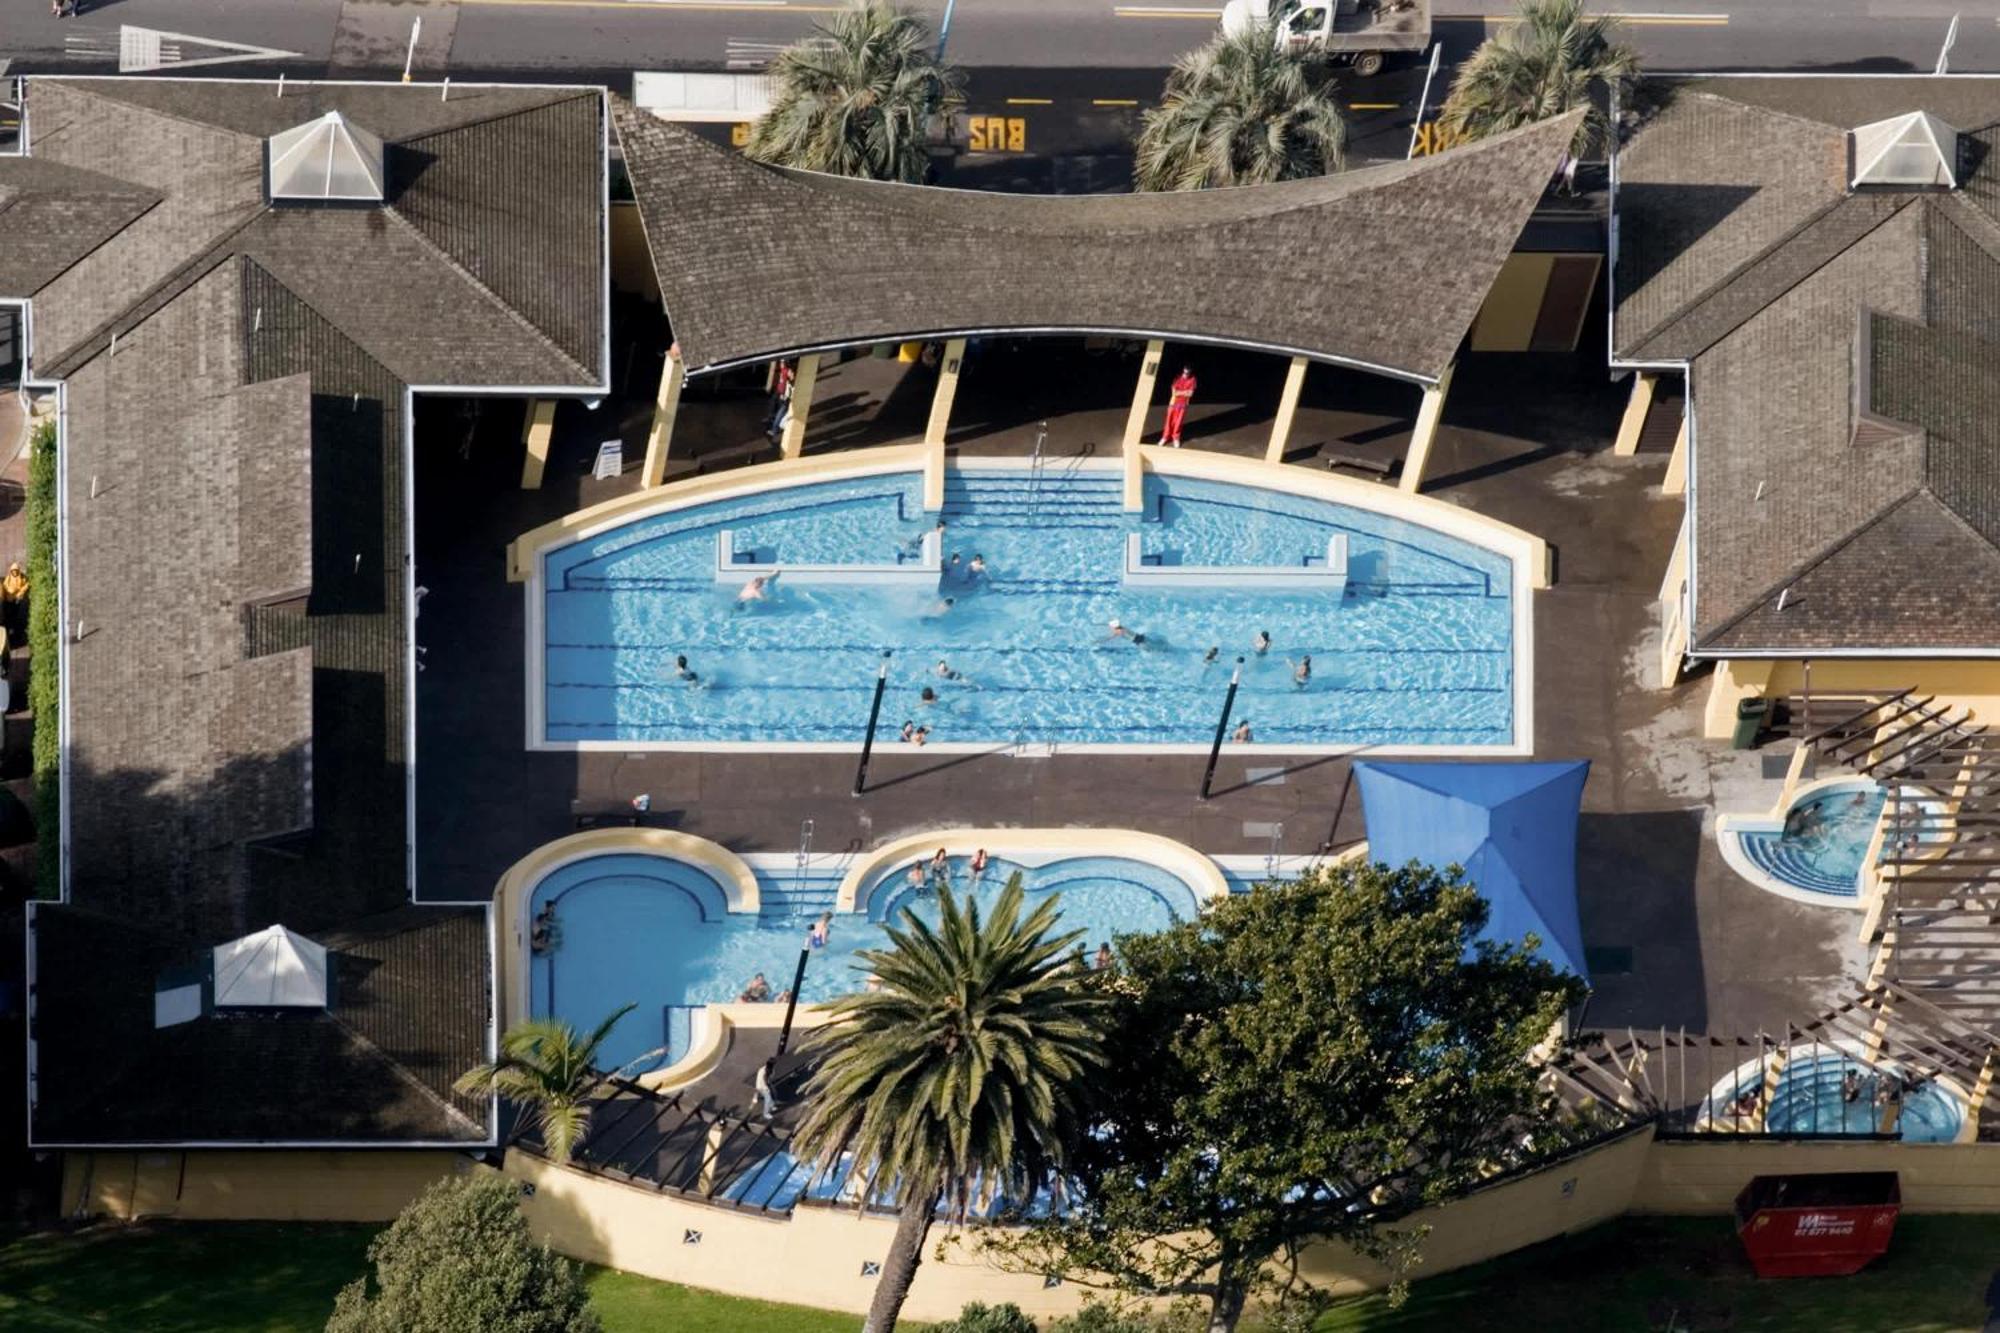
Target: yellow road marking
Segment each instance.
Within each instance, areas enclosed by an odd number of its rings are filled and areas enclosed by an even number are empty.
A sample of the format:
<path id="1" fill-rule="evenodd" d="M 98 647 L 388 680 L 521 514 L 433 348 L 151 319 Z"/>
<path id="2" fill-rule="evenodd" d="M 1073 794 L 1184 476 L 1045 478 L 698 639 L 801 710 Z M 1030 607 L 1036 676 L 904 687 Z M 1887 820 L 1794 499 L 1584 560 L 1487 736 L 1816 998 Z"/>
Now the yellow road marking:
<path id="1" fill-rule="evenodd" d="M 1010 98 L 1005 99 L 1006 105 L 1023 106 L 1044 106 L 1053 104 L 1052 99 L 1040 98 Z"/>
<path id="2" fill-rule="evenodd" d="M 458 0 L 461 5 L 513 7 L 586 8 L 622 10 L 647 9 L 702 12 L 707 11 L 793 13 L 839 13 L 845 6 L 795 3 L 789 0 L 772 3 L 768 0 Z"/>
<path id="3" fill-rule="evenodd" d="M 1389 110 L 1399 108 L 1400 103 L 1356 102 L 1350 104 L 1350 110 Z"/>
<path id="4" fill-rule="evenodd" d="M 1137 106 L 1138 102 L 1133 99 L 1093 99 L 1092 104 L 1096 106 L 1107 107 L 1122 107 Z"/>

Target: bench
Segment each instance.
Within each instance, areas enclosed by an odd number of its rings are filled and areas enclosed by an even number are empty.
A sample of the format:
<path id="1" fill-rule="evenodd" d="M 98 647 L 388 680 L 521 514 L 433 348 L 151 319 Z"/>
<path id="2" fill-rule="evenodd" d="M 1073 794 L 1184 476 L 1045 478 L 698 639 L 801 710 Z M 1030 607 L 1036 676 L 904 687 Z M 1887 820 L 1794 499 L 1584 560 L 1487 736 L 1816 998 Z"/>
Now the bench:
<path id="1" fill-rule="evenodd" d="M 1374 474 L 1386 479 L 1397 469 L 1397 462 L 1393 460 L 1381 460 L 1359 455 L 1333 452 L 1328 452 L 1326 456 L 1329 469 L 1345 467 Z"/>

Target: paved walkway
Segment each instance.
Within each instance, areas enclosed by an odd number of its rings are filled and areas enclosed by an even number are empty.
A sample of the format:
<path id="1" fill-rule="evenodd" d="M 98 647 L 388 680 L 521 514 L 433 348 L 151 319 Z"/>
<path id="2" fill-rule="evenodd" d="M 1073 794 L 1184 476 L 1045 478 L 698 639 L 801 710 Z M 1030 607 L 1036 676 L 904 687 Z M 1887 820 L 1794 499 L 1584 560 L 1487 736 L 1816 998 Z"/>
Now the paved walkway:
<path id="1" fill-rule="evenodd" d="M 643 438 L 649 384 L 630 402 L 563 406 L 545 489 L 519 491 L 519 413 L 492 412 L 464 456 L 444 441 L 419 446 L 417 576 L 429 589 L 418 630 L 427 654 L 419 686 L 419 880 L 427 898 L 482 898 L 512 860 L 573 829 L 576 810 L 612 809 L 648 791 L 656 818 L 741 851 L 794 849 L 802 818 L 815 820 L 817 850 L 861 849 L 922 828 L 969 824 L 1131 827 L 1177 837 L 1211 853 L 1307 852 L 1362 836 L 1345 759 L 1223 758 L 1212 801 L 1199 802 L 1200 756 L 1027 758 L 878 751 L 866 797 L 851 797 L 852 756 L 527 753 L 523 748 L 522 592 L 502 578 L 504 544 L 538 522 L 629 489 L 634 477 L 598 483 L 585 474 L 597 441 L 621 426 L 630 447 Z M 1754 755 L 1735 754 L 1698 740 L 1702 680 L 1665 693 L 1648 687 L 1659 629 L 1652 601 L 1682 509 L 1657 491 L 1664 458 L 1608 456 L 1623 393 L 1560 358 L 1471 358 L 1460 372 L 1432 460 L 1427 492 L 1544 534 L 1557 549 L 1558 584 L 1536 597 L 1536 756 L 1592 760 L 1580 837 L 1582 919 L 1596 986 L 1592 1022 L 1735 1033 L 1806 1019 L 1851 988 L 1862 967 L 1850 915 L 1791 904 L 1735 879 L 1707 832 L 1715 810 L 1758 809 L 1774 797 Z M 1045 416 L 1055 453 L 1116 453 L 1130 381 L 1125 369 L 1069 346 L 1067 365 L 1031 348 L 1017 365 L 1035 375 L 969 374 L 954 417 L 953 446 L 960 453 L 1025 453 Z M 871 358 L 824 371 L 810 448 L 855 447 L 914 435 L 928 406 L 927 371 Z M 1417 402 L 1414 388 L 1315 368 L 1294 439 L 1399 458 Z M 1207 351 L 1187 445 L 1262 454 L 1281 361 Z M 679 443 L 725 449 L 755 430 L 762 396 L 753 384 L 735 396 L 705 391 L 685 404 Z M 419 441 L 438 440 L 420 420 Z"/>

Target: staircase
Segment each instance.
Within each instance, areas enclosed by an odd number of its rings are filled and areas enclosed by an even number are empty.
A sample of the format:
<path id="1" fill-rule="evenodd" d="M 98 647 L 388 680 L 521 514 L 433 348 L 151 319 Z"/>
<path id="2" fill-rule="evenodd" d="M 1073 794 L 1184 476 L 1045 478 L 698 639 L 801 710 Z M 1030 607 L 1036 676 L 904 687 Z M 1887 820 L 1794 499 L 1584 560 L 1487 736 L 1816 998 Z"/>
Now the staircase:
<path id="1" fill-rule="evenodd" d="M 1079 472 L 1042 480 L 1030 473 L 1001 481 L 982 476 L 976 499 L 962 475 L 947 474 L 941 517 L 949 522 L 976 514 L 986 527 L 1025 528 L 1096 526 L 1119 528 L 1125 525 L 1122 478 L 1115 473 Z"/>

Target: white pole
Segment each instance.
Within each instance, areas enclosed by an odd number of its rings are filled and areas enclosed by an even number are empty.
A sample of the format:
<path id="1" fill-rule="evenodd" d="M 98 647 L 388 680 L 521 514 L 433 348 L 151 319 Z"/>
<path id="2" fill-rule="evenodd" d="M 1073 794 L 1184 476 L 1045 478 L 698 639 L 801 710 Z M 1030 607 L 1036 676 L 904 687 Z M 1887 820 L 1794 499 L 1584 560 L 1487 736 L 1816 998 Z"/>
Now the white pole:
<path id="1" fill-rule="evenodd" d="M 410 38 L 402 80 L 406 84 L 412 82 L 412 71 L 415 48 L 419 39 L 421 28 L 421 16 L 413 19 L 412 33 Z"/>
<path id="2" fill-rule="evenodd" d="M 1442 46 L 1441 42 L 1434 44 L 1429 63 L 1425 81 L 1413 125 L 1410 145 L 1405 159 L 1414 157 L 1421 125 L 1423 120 L 1433 79 L 1438 71 Z"/>

